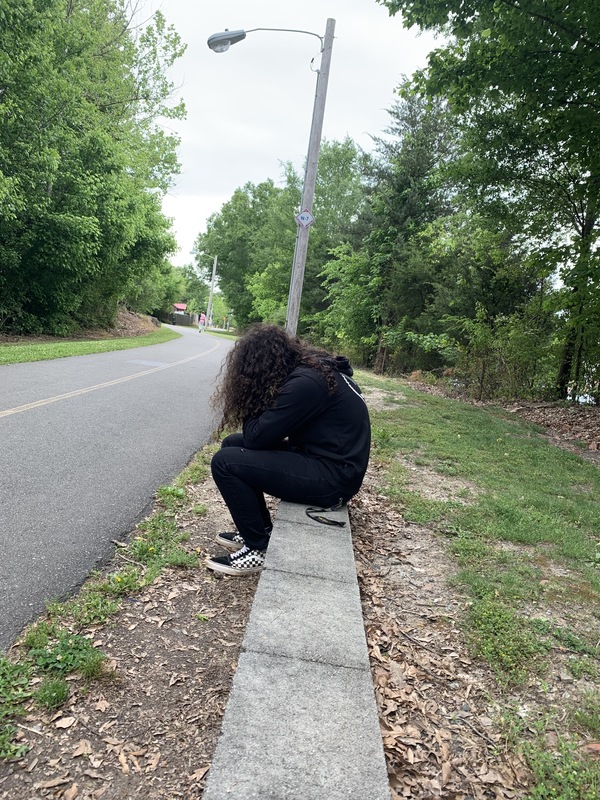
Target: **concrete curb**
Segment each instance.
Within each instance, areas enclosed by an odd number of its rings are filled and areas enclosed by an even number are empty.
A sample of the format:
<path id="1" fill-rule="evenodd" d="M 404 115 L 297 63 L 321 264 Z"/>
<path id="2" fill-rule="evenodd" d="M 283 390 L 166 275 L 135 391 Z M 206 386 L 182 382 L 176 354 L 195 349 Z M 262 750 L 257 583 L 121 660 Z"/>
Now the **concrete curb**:
<path id="1" fill-rule="evenodd" d="M 281 502 L 271 538 L 265 568 L 258 585 L 218 743 L 202 800 L 391 800 L 365 638 L 347 509 L 324 515 L 347 522 L 344 528 L 323 525 L 306 517 L 304 506 Z"/>

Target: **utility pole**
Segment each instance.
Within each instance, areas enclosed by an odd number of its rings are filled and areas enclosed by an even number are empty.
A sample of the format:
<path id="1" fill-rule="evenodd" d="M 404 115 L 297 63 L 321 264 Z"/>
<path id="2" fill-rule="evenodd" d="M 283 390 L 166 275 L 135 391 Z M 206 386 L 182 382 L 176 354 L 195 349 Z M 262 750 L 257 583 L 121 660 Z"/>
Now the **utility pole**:
<path id="1" fill-rule="evenodd" d="M 312 212 L 323 123 L 335 26 L 335 19 L 328 18 L 327 22 L 320 67 L 318 73 L 306 165 L 300 213 L 296 218 L 298 225 L 286 315 L 286 332 L 296 335 L 302 293 L 310 227 L 313 221 Z"/>
<path id="2" fill-rule="evenodd" d="M 323 123 L 335 27 L 335 19 L 328 18 L 324 37 L 311 31 L 280 28 L 256 28 L 248 30 L 227 30 L 213 34 L 208 38 L 207 43 L 210 49 L 217 53 L 226 52 L 230 46 L 244 40 L 247 34 L 256 31 L 280 31 L 306 34 L 316 36 L 321 41 L 321 61 L 317 76 L 316 88 L 300 212 L 296 217 L 298 228 L 295 246 L 286 314 L 286 332 L 296 335 L 302 293 L 310 227 L 314 219 L 312 212 Z"/>
<path id="3" fill-rule="evenodd" d="M 214 256 L 212 275 L 210 289 L 209 299 L 206 316 L 206 327 L 208 328 L 212 315 L 213 307 L 213 299 L 214 287 L 215 281 L 218 256 Z"/>

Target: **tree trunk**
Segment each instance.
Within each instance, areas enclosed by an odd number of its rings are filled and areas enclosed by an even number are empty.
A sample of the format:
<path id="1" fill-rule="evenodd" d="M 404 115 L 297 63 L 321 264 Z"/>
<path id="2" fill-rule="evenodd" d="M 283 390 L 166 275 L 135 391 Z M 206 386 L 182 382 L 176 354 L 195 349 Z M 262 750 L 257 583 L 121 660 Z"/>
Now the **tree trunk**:
<path id="1" fill-rule="evenodd" d="M 572 398 L 574 402 L 577 402 L 577 398 L 582 392 L 583 387 L 581 385 L 582 358 L 584 335 L 584 326 L 580 325 L 579 327 L 576 352 L 574 362 L 573 396 Z"/>
<path id="2" fill-rule="evenodd" d="M 568 399 L 568 385 L 570 380 L 573 364 L 575 347 L 577 339 L 577 330 L 575 326 L 568 328 L 567 336 L 564 343 L 556 384 L 556 398 L 564 400 Z"/>
<path id="3" fill-rule="evenodd" d="M 387 348 L 383 344 L 382 339 L 383 337 L 381 332 L 379 335 L 378 342 L 377 351 L 374 364 L 374 372 L 377 374 L 382 374 L 384 373 L 387 357 Z"/>

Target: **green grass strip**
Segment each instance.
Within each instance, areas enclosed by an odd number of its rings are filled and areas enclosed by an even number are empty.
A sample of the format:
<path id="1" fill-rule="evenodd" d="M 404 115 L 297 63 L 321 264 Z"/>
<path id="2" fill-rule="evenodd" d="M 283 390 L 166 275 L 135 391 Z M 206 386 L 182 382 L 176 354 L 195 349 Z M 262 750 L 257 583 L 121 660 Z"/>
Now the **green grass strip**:
<path id="1" fill-rule="evenodd" d="M 0 345 L 0 365 L 31 362 L 129 349 L 164 343 L 182 335 L 163 326 L 149 334 L 137 337 L 104 339 L 98 340 L 59 341 L 25 344 L 8 344 Z"/>

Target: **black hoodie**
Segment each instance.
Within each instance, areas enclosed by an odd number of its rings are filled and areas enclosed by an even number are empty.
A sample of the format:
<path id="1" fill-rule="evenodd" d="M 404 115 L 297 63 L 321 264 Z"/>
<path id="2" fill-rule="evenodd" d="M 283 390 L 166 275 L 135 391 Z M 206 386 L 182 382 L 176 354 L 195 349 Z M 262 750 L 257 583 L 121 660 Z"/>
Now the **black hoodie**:
<path id="1" fill-rule="evenodd" d="M 308 457 L 319 461 L 325 479 L 346 500 L 353 496 L 360 487 L 367 467 L 370 447 L 370 425 L 367 407 L 358 386 L 351 377 L 353 373 L 347 358 L 339 357 L 326 359 L 334 368 L 334 375 L 337 387 L 334 394 L 330 395 L 324 374 L 311 367 L 299 365 L 288 377 L 278 393 L 274 405 L 259 415 L 248 417 L 243 424 L 244 446 L 250 449 L 275 449 L 286 446 L 286 438 L 291 449 L 300 451 Z"/>

